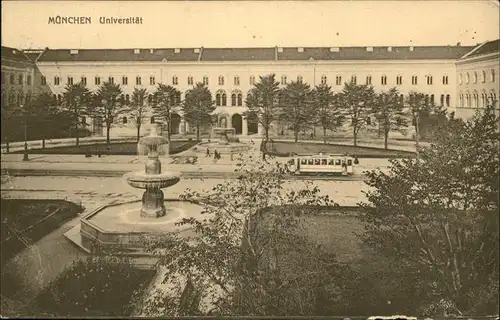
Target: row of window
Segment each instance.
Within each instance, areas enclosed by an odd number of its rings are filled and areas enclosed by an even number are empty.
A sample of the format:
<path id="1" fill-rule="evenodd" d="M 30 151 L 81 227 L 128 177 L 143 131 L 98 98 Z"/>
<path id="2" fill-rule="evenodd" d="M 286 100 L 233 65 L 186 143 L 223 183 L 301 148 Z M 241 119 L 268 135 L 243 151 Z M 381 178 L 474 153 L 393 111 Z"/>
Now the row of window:
<path id="1" fill-rule="evenodd" d="M 216 106 L 227 106 L 227 96 L 224 90 L 218 90 L 216 93 L 216 97 L 215 102 Z M 232 92 L 231 97 L 231 106 L 242 106 L 242 95 L 241 91 L 237 90 L 236 90 Z"/>
<path id="2" fill-rule="evenodd" d="M 16 78 L 15 74 L 10 74 L 9 77 L 9 84 L 13 85 L 18 84 L 18 85 L 22 85 L 26 84 L 27 85 L 31 85 L 32 83 L 32 79 L 31 75 L 27 75 L 25 78 L 22 73 L 17 76 L 17 84 L 16 82 Z M 6 82 L 5 75 L 2 71 L 1 76 L 1 84 L 5 84 Z"/>
<path id="3" fill-rule="evenodd" d="M 474 108 L 485 107 L 490 103 L 492 103 L 496 101 L 496 94 L 492 91 L 489 95 L 485 92 L 481 93 L 481 97 L 477 92 L 472 94 L 468 93 L 465 94 L 461 93 L 459 95 L 459 106 L 463 108 L 465 107 L 468 108 Z"/>
<path id="4" fill-rule="evenodd" d="M 460 73 L 459 76 L 459 82 L 460 86 L 464 81 L 466 85 L 470 83 L 470 75 L 468 72 L 464 74 Z M 492 68 L 490 71 L 490 75 L 489 80 L 491 82 L 495 82 L 495 72 Z M 483 70 L 481 73 L 481 82 L 484 83 L 486 82 L 487 75 L 486 71 Z M 472 75 L 472 81 L 474 84 L 478 82 L 478 74 L 479 73 L 475 72 Z"/>
<path id="5" fill-rule="evenodd" d="M 427 85 L 433 85 L 433 76 L 429 75 L 425 76 Z M 335 85 L 343 85 L 342 76 L 336 76 L 335 81 Z M 387 80 L 388 76 L 381 76 L 380 85 L 387 85 L 388 81 Z M 403 76 L 396 76 L 396 85 L 403 85 Z M 412 85 L 418 85 L 418 76 L 413 75 L 411 78 Z M 281 84 L 285 86 L 288 82 L 288 79 L 286 75 L 281 76 Z M 172 85 L 179 85 L 179 80 L 177 76 L 172 76 Z M 55 75 L 54 80 L 54 85 L 61 85 L 61 78 Z M 94 85 L 101 85 L 101 77 L 96 76 L 94 79 Z M 202 79 L 202 83 L 205 85 L 209 85 L 209 77 L 205 75 Z M 121 85 L 128 85 L 128 77 L 123 76 L 121 80 Z M 138 75 L 135 80 L 135 85 L 142 85 L 142 78 Z M 372 76 L 366 76 L 365 84 L 372 85 Z M 448 76 L 442 76 L 442 84 L 447 85 L 449 84 Z M 194 85 L 194 78 L 190 75 L 187 79 L 188 85 Z M 328 82 L 327 76 L 321 76 L 321 84 L 327 84 Z M 149 85 L 155 85 L 156 81 L 153 75 L 149 79 Z M 249 85 L 255 85 L 255 76 L 251 76 L 249 79 Z M 220 85 L 224 85 L 225 81 L 223 76 L 219 76 L 218 83 Z M 353 75 L 350 80 L 350 83 L 357 84 L 357 76 Z M 75 82 L 73 77 L 67 77 L 67 84 L 74 84 Z M 233 83 L 235 85 L 240 85 L 240 78 L 236 76 Z M 85 85 L 87 85 L 87 77 L 81 77 L 80 82 Z M 115 83 L 115 77 L 108 77 L 108 83 Z M 303 77 L 299 75 L 297 78 L 297 83 L 303 83 Z M 47 84 L 46 78 L 42 76 L 42 86 Z"/>

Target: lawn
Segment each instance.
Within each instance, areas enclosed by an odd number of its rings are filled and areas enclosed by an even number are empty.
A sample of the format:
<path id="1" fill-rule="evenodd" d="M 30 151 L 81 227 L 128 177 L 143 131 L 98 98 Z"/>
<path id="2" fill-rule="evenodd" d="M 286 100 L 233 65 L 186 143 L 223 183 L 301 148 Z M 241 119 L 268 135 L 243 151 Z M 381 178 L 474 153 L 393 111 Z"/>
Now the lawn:
<path id="1" fill-rule="evenodd" d="M 29 150 L 29 153 L 34 154 L 79 154 L 83 155 L 89 153 L 93 155 L 99 154 L 108 155 L 137 155 L 137 143 L 133 142 L 127 142 L 125 143 L 111 143 L 108 145 L 104 143 L 87 145 L 74 146 L 65 146 L 41 149 L 35 149 Z M 198 143 L 194 140 L 176 140 L 171 142 L 170 154 L 176 154 L 191 148 Z M 25 151 L 21 150 L 12 153 L 22 153 Z"/>
<path id="2" fill-rule="evenodd" d="M 355 155 L 361 158 L 400 158 L 415 157 L 415 153 L 406 151 L 394 150 L 386 150 L 378 148 L 364 147 L 344 145 L 326 144 L 299 142 L 296 143 L 292 142 L 273 142 L 268 145 L 268 150 L 270 155 L 279 156 L 288 156 L 292 154 L 315 154 L 322 153 L 343 154 L 347 153 L 353 156 Z"/>
<path id="3" fill-rule="evenodd" d="M 3 199 L 0 201 L 1 207 L 0 216 L 2 221 L 0 238 L 2 250 L 1 251 L 1 266 L 11 258 L 29 245 L 33 244 L 43 237 L 59 227 L 67 221 L 78 216 L 83 208 L 74 203 L 62 200 Z"/>

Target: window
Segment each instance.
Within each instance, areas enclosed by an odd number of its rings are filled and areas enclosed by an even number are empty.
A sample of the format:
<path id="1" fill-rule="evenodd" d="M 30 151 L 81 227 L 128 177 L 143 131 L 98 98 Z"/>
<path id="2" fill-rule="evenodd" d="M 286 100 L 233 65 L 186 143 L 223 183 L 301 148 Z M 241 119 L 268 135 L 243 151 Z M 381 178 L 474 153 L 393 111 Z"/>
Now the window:
<path id="1" fill-rule="evenodd" d="M 70 85 L 73 85 L 73 77 L 68 77 L 67 79 L 67 83 Z"/>
<path id="2" fill-rule="evenodd" d="M 14 84 L 15 80 L 15 77 L 12 73 L 10 76 L 10 84 Z"/>
<path id="3" fill-rule="evenodd" d="M 443 76 L 442 82 L 444 85 L 448 85 L 448 76 Z"/>
<path id="4" fill-rule="evenodd" d="M 314 159 L 314 164 L 316 165 L 320 165 L 320 159 Z"/>
<path id="5" fill-rule="evenodd" d="M 418 83 L 418 77 L 416 76 L 412 76 L 412 85 L 417 85 Z"/>
<path id="6" fill-rule="evenodd" d="M 434 104 L 435 100 L 435 98 L 434 94 L 431 94 L 430 96 L 430 100 L 431 104 Z"/>
<path id="7" fill-rule="evenodd" d="M 155 118 L 153 115 L 150 119 L 150 123 L 153 124 L 155 123 Z"/>
<path id="8" fill-rule="evenodd" d="M 351 79 L 351 84 L 356 85 L 357 81 L 357 77 L 356 76 L 352 76 Z"/>
<path id="9" fill-rule="evenodd" d="M 466 84 L 469 84 L 469 79 L 470 81 L 469 77 L 469 73 L 467 73 L 465 79 Z"/>
<path id="10" fill-rule="evenodd" d="M 234 93 L 231 95 L 231 104 L 232 106 L 236 106 L 237 95 Z"/>
<path id="11" fill-rule="evenodd" d="M 41 76 L 41 83 L 42 85 L 46 85 L 47 83 L 46 77 L 45 76 Z"/>
<path id="12" fill-rule="evenodd" d="M 396 84 L 398 85 L 402 85 L 402 76 L 397 76 L 396 79 Z"/>
<path id="13" fill-rule="evenodd" d="M 281 79 L 281 83 L 282 85 L 286 85 L 287 83 L 287 76 L 282 76 Z"/>
<path id="14" fill-rule="evenodd" d="M 341 165 L 341 160 L 340 159 L 336 159 L 335 161 L 335 165 Z"/>
<path id="15" fill-rule="evenodd" d="M 313 165 L 314 164 L 313 159 L 308 159 L 308 165 Z"/>
<path id="16" fill-rule="evenodd" d="M 193 85 L 194 83 L 193 78 L 194 77 L 190 76 L 188 78 L 188 85 Z"/>
<path id="17" fill-rule="evenodd" d="M 372 83 L 372 77 L 370 76 L 366 76 L 366 85 L 371 85 Z"/>
<path id="18" fill-rule="evenodd" d="M 475 93 L 473 95 L 473 106 L 474 108 L 478 108 L 479 105 L 478 104 L 479 100 L 478 102 L 479 98 L 478 100 L 478 95 L 479 94 Z"/>
<path id="19" fill-rule="evenodd" d="M 307 159 L 301 159 L 301 160 L 300 164 L 305 165 L 307 164 Z"/>
<path id="20" fill-rule="evenodd" d="M 223 90 L 218 90 L 216 94 L 216 106 L 226 106 L 226 102 L 227 97 L 225 91 Z M 235 97 L 236 99 L 236 96 Z"/>
<path id="21" fill-rule="evenodd" d="M 136 85 L 142 85 L 141 77 L 140 76 L 136 76 Z"/>
<path id="22" fill-rule="evenodd" d="M 495 82 L 495 72 L 492 68 L 491 73 L 491 82 Z"/>
<path id="23" fill-rule="evenodd" d="M 427 77 L 427 85 L 432 85 L 433 83 L 433 77 L 429 75 Z"/>
<path id="24" fill-rule="evenodd" d="M 97 77 L 96 75 L 95 80 L 95 85 L 100 85 L 100 77 Z"/>
<path id="25" fill-rule="evenodd" d="M 114 84 L 114 77 L 110 77 L 109 76 L 108 81 L 110 84 Z"/>
<path id="26" fill-rule="evenodd" d="M 222 94 L 222 106 L 226 106 L 227 104 L 227 96 L 225 92 Z"/>
<path id="27" fill-rule="evenodd" d="M 474 72 L 473 77 L 473 82 L 474 84 L 477 83 L 478 78 L 477 73 L 478 72 Z"/>
<path id="28" fill-rule="evenodd" d="M 327 76 L 322 76 L 321 79 L 321 84 L 326 85 L 327 81 Z"/>
<path id="29" fill-rule="evenodd" d="M 461 73 L 459 76 L 459 85 L 461 85 L 463 81 L 463 76 Z"/>
<path id="30" fill-rule="evenodd" d="M 341 85 L 342 83 L 342 77 L 340 76 L 336 76 L 336 85 Z"/>
<path id="31" fill-rule="evenodd" d="M 155 77 L 154 76 L 150 76 L 150 85 L 155 85 Z M 175 82 L 174 84 L 176 84 Z"/>
<path id="32" fill-rule="evenodd" d="M 486 73 L 483 69 L 482 74 L 481 80 L 483 84 L 484 83 L 486 82 Z"/>
<path id="33" fill-rule="evenodd" d="M 328 165 L 334 165 L 334 159 L 329 159 L 328 161 Z"/>
<path id="34" fill-rule="evenodd" d="M 125 124 L 127 124 L 127 117 L 123 117 L 122 119 L 122 123 Z"/>
<path id="35" fill-rule="evenodd" d="M 255 76 L 250 76 L 249 80 L 249 84 L 252 85 L 256 84 L 255 83 Z"/>
<path id="36" fill-rule="evenodd" d="M 297 75 L 297 83 L 302 83 L 303 81 L 303 77 L 299 75 L 298 77 Z"/>
<path id="37" fill-rule="evenodd" d="M 60 78 L 57 76 L 55 76 L 54 79 L 54 85 L 60 85 Z"/>
<path id="38" fill-rule="evenodd" d="M 151 105 L 153 101 L 153 96 L 154 95 L 150 94 L 148 96 L 148 104 Z"/>
<path id="39" fill-rule="evenodd" d="M 382 76 L 381 79 L 381 84 L 383 85 L 387 85 L 387 76 Z"/>
<path id="40" fill-rule="evenodd" d="M 443 94 L 441 94 L 440 101 L 440 105 L 443 106 L 444 106 L 445 95 Z"/>
<path id="41" fill-rule="evenodd" d="M 122 85 L 128 85 L 128 78 L 125 76 L 123 76 L 122 79 Z"/>
<path id="42" fill-rule="evenodd" d="M 219 76 L 218 80 L 218 84 L 220 85 L 224 85 L 224 77 L 223 76 Z"/>
<path id="43" fill-rule="evenodd" d="M 176 104 L 180 104 L 181 102 L 181 93 L 178 91 L 177 90 L 175 97 L 175 102 Z"/>
<path id="44" fill-rule="evenodd" d="M 203 83 L 204 85 L 208 85 L 209 84 L 209 80 L 208 76 L 204 76 L 203 79 Z"/>
<path id="45" fill-rule="evenodd" d="M 24 75 L 20 74 L 18 80 L 18 84 L 21 85 L 23 84 L 23 76 Z"/>
<path id="46" fill-rule="evenodd" d="M 126 94 L 125 99 L 125 103 L 128 104 L 129 104 L 130 100 L 130 95 L 128 94 Z"/>
<path id="47" fill-rule="evenodd" d="M 235 76 L 234 79 L 234 85 L 240 85 L 240 80 L 239 76 Z"/>
<path id="48" fill-rule="evenodd" d="M 82 76 L 81 79 L 81 84 L 85 86 L 87 85 L 87 81 L 86 77 Z"/>
<path id="49" fill-rule="evenodd" d="M 240 92 L 237 96 L 237 104 L 238 106 L 242 106 L 242 95 Z"/>
<path id="50" fill-rule="evenodd" d="M 327 165 L 327 159 L 321 159 L 321 165 Z"/>
<path id="51" fill-rule="evenodd" d="M 27 85 L 31 85 L 31 77 L 29 74 L 27 77 Z"/>

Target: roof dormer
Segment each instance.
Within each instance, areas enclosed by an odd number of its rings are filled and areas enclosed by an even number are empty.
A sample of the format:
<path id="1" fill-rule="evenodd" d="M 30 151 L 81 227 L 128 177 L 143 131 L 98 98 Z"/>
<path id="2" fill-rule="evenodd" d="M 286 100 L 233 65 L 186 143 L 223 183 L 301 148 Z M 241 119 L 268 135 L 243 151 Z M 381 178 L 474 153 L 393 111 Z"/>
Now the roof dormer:
<path id="1" fill-rule="evenodd" d="M 134 49 L 134 54 L 139 54 L 140 53 L 140 49 Z"/>
<path id="2" fill-rule="evenodd" d="M 298 50 L 297 51 L 300 53 L 304 52 L 304 48 L 300 47 L 296 49 Z"/>

